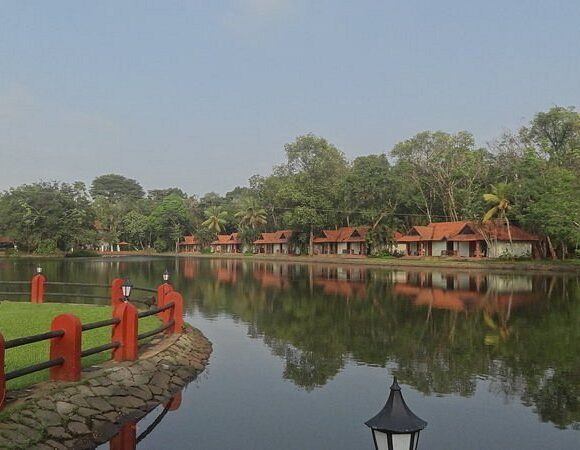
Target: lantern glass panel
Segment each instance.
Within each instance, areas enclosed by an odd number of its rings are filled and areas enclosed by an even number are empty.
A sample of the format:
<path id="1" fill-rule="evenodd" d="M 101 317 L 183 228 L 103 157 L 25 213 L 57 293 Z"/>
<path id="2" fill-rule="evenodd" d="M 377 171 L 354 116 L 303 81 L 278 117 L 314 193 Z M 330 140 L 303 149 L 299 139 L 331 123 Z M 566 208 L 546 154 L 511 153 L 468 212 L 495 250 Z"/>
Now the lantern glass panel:
<path id="1" fill-rule="evenodd" d="M 404 434 L 393 434 L 392 437 L 393 446 L 393 450 L 411 450 L 411 441 L 412 433 Z"/>
<path id="2" fill-rule="evenodd" d="M 387 434 L 377 430 L 373 430 L 374 437 L 376 444 L 376 450 L 389 450 L 388 443 L 388 436 Z"/>

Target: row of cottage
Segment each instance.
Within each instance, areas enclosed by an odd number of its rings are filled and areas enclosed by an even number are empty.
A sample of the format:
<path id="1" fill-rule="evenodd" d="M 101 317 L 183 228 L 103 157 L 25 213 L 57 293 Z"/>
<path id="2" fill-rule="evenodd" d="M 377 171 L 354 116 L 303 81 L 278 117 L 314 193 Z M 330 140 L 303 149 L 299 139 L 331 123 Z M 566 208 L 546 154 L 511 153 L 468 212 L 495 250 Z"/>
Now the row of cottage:
<path id="1" fill-rule="evenodd" d="M 502 221 L 490 221 L 483 224 L 466 221 L 432 223 L 426 226 L 414 226 L 407 234 L 395 233 L 391 250 L 407 256 L 418 256 L 498 257 L 505 254 L 513 256 L 531 256 L 533 252 L 533 244 L 538 241 L 537 237 L 513 225 L 509 227 Z M 338 255 L 365 256 L 371 252 L 366 237 L 370 227 L 361 225 L 360 227 L 343 227 L 332 230 L 323 230 L 322 235 L 314 238 L 314 255 Z M 253 244 L 253 252 L 259 254 L 283 254 L 294 253 L 291 245 L 292 229 L 273 232 L 264 232 Z M 238 233 L 220 235 L 210 245 L 212 252 L 219 253 L 239 253 L 245 250 Z M 185 236 L 180 245 L 180 252 L 200 252 L 203 245 L 193 236 Z"/>

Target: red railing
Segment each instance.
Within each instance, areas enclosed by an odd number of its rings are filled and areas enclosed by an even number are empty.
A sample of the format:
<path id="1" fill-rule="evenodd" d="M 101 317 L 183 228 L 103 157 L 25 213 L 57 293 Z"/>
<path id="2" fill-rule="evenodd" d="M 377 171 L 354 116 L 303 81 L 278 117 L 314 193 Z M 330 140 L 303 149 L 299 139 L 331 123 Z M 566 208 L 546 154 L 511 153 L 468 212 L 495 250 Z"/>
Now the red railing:
<path id="1" fill-rule="evenodd" d="M 112 349 L 112 358 L 116 361 L 136 360 L 138 356 L 139 341 L 160 333 L 171 334 L 181 333 L 184 324 L 183 317 L 183 297 L 167 283 L 162 284 L 157 290 L 142 288 L 133 288 L 137 290 L 159 292 L 156 306 L 139 313 L 134 305 L 124 300 L 121 288 L 124 280 L 114 279 L 111 286 L 111 302 L 113 307 L 112 318 L 106 320 L 84 324 L 73 314 L 62 314 L 54 318 L 51 325 L 51 331 L 6 341 L 0 332 L 0 411 L 4 405 L 6 397 L 6 381 L 49 368 L 51 381 L 80 381 L 81 367 L 81 358 Z M 50 339 L 49 360 L 42 362 L 5 373 L 5 352 L 10 349 Z M 112 338 L 110 343 L 88 349 L 82 350 L 82 333 L 107 326 L 112 326 Z M 163 322 L 161 326 L 153 330 L 139 334 L 139 318 L 155 315 Z M 43 292 L 43 275 L 34 275 L 32 286 L 37 285 L 36 294 Z M 36 295 L 36 302 L 43 297 Z"/>

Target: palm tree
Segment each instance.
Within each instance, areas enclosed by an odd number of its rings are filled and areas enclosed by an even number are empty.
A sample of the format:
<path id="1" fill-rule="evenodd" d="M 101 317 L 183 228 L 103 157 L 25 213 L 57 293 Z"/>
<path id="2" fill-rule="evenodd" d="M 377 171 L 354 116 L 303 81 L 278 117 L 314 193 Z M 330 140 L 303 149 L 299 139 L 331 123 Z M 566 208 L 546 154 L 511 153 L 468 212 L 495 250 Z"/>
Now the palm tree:
<path id="1" fill-rule="evenodd" d="M 267 223 L 267 214 L 265 209 L 260 206 L 254 198 L 249 197 L 242 200 L 240 204 L 240 210 L 234 216 L 239 219 L 240 227 L 245 228 L 250 228 L 254 230 Z"/>
<path id="2" fill-rule="evenodd" d="M 201 224 L 217 234 L 222 230 L 227 221 L 227 217 L 228 213 L 220 206 L 213 206 L 205 210 L 204 213 L 207 219 Z"/>
<path id="3" fill-rule="evenodd" d="M 505 183 L 499 183 L 496 185 L 491 185 L 491 193 L 483 194 L 483 198 L 488 204 L 494 205 L 483 215 L 483 222 L 486 222 L 496 215 L 499 215 L 500 218 L 505 221 L 507 229 L 510 245 L 512 245 L 512 239 L 509 220 L 507 216 L 507 211 L 512 207 L 508 198 L 509 184 Z"/>

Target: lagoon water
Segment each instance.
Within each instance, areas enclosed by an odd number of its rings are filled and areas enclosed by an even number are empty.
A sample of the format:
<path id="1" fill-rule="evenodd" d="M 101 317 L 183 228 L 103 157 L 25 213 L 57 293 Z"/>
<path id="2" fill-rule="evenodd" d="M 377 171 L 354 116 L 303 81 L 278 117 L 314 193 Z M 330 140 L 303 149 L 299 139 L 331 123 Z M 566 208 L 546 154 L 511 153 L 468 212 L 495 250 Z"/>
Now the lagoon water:
<path id="1" fill-rule="evenodd" d="M 334 449 L 339 450 L 372 449 L 372 437 L 364 423 L 384 405 L 393 376 L 397 376 L 410 409 L 429 423 L 421 434 L 419 448 L 433 450 L 466 449 L 580 449 L 580 279 L 576 276 L 415 270 L 344 265 L 300 264 L 272 261 L 217 258 L 126 258 L 41 260 L 46 276 L 53 281 L 105 283 L 117 276 L 129 277 L 135 285 L 153 287 L 168 267 L 175 288 L 185 295 L 187 321 L 202 330 L 215 346 L 207 370 L 184 390 L 180 408 L 169 413 L 139 445 L 138 449 L 232 449 L 247 450 Z M 25 280 L 34 272 L 38 259 L 4 259 L 0 261 L 0 280 Z M 138 430 L 144 430 L 156 419 L 153 413 L 138 423 Z M 18 296 L 2 295 L 7 300 Z"/>

